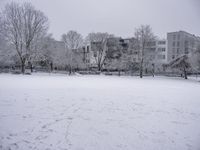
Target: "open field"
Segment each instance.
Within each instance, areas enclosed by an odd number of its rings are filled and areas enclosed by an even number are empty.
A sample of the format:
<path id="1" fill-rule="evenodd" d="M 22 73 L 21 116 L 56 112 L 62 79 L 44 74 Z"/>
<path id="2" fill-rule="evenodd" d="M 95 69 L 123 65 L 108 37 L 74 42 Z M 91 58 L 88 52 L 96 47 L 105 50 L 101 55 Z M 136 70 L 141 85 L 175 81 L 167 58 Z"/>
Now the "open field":
<path id="1" fill-rule="evenodd" d="M 0 74 L 0 149 L 5 150 L 200 150 L 200 83 L 195 81 L 171 78 L 159 77 L 154 78 L 148 77 L 141 79 L 137 77 L 117 77 L 98 75 L 100 76 L 72 76 L 49 74 L 19 75 Z"/>

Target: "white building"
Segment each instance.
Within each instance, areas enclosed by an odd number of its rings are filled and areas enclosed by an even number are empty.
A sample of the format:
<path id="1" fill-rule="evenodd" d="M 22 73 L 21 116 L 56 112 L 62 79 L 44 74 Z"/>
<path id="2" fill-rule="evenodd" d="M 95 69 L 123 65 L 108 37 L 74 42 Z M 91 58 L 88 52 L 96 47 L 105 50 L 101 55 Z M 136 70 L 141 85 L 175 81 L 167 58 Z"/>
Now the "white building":
<path id="1" fill-rule="evenodd" d="M 168 51 L 167 44 L 167 40 L 157 40 L 156 43 L 156 51 L 155 55 L 156 53 L 155 60 L 155 68 L 157 72 L 160 72 L 164 71 L 163 65 L 167 63 L 167 49 Z"/>
<path id="2" fill-rule="evenodd" d="M 167 38 L 168 44 L 167 61 L 169 62 L 173 60 L 182 55 L 191 53 L 196 51 L 197 48 L 200 44 L 200 37 L 194 35 L 186 32 L 184 31 L 176 31 L 178 32 L 173 32 L 167 33 Z"/>
<path id="3" fill-rule="evenodd" d="M 154 70 L 157 71 L 163 71 L 163 64 L 166 64 L 167 62 L 167 41 L 165 40 L 156 40 L 149 43 L 149 44 L 145 50 L 145 61 L 144 59 L 145 66 L 143 67 L 149 68 L 151 71 L 153 66 L 154 68 Z M 139 50 L 135 49 L 135 44 L 134 46 L 135 40 L 134 38 L 124 39 L 120 38 L 116 37 L 118 38 L 109 38 L 108 41 L 106 45 L 107 50 L 113 51 L 114 50 L 122 50 L 125 52 L 129 50 L 130 51 L 131 50 L 132 51 L 131 55 L 134 62 L 139 62 L 139 54 L 140 54 Z M 90 65 L 88 66 L 93 67 L 97 66 L 96 65 L 96 55 L 93 49 L 95 49 L 95 46 L 99 46 L 97 45 L 102 43 L 94 42 L 96 43 L 91 43 L 86 46 L 88 50 L 88 61 Z"/>

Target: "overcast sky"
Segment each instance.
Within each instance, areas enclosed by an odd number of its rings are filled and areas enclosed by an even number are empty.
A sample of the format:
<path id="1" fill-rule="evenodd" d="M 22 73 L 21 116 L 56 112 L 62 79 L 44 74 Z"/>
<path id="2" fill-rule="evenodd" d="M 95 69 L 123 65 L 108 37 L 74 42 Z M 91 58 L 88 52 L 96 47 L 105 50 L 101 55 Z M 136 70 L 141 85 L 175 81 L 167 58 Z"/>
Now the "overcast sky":
<path id="1" fill-rule="evenodd" d="M 111 33 L 117 35 L 115 36 L 129 37 L 133 36 L 135 28 L 142 24 L 150 24 L 155 34 L 156 35 L 161 38 L 165 38 L 167 32 L 182 30 L 184 30 L 193 34 L 200 36 L 200 0 L 13 0 L 18 2 L 27 1 L 31 2 L 36 8 L 42 10 L 48 17 L 50 21 L 50 27 L 49 32 L 54 34 L 53 35 L 58 41 L 62 34 L 70 30 L 76 30 L 84 36 L 91 32 L 106 32 Z M 4 3 L 10 0 L 0 0 L 2 8 Z"/>

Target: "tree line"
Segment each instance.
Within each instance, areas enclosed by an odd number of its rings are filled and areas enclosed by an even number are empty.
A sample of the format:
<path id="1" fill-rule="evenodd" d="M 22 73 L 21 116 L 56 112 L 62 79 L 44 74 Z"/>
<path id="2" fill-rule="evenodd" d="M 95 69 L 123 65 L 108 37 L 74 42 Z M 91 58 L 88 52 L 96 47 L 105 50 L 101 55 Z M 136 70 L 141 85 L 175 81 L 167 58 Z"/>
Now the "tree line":
<path id="1" fill-rule="evenodd" d="M 124 48 L 126 45 L 120 47 L 115 40 L 115 36 L 108 33 L 89 33 L 86 38 L 76 31 L 71 30 L 61 36 L 61 41 L 57 41 L 48 33 L 49 21 L 46 15 L 41 11 L 37 9 L 30 3 L 22 3 L 22 4 L 11 2 L 5 6 L 4 10 L 0 14 L 0 63 L 14 64 L 18 64 L 21 69 L 21 73 L 24 74 L 27 67 L 32 71 L 35 66 L 47 66 L 52 72 L 53 69 L 68 70 L 70 74 L 72 73 L 75 68 L 81 68 L 88 70 L 89 68 L 86 56 L 90 57 L 87 50 L 87 47 L 83 47 L 89 43 L 93 51 L 94 61 L 99 72 L 106 68 L 114 68 L 119 71 L 126 70 L 133 70 L 134 67 L 138 72 L 142 79 L 145 65 L 149 65 L 151 59 L 146 51 L 147 48 L 151 42 L 155 41 L 156 37 L 149 25 L 142 25 L 135 29 L 134 37 L 130 42 L 125 52 Z M 112 51 L 107 50 L 109 43 L 112 47 Z M 113 39 L 113 40 L 108 43 L 108 39 Z M 198 57 L 195 65 L 199 62 Z M 137 60 L 134 58 L 137 54 Z M 153 75 L 153 68 L 152 73 Z"/>

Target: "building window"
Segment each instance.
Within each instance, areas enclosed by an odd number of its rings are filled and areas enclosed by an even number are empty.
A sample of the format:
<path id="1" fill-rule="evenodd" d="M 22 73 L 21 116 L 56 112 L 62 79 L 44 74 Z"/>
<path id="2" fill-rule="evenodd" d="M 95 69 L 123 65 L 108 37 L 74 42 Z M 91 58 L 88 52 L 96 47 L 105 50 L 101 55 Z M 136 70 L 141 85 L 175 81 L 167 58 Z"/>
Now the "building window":
<path id="1" fill-rule="evenodd" d="M 83 47 L 83 51 L 85 54 L 86 50 L 85 52 L 85 47 Z"/>
<path id="2" fill-rule="evenodd" d="M 87 53 L 89 53 L 89 46 L 87 46 Z"/>
<path id="3" fill-rule="evenodd" d="M 167 58 L 165 57 L 167 56 L 163 55 L 163 59 Z"/>
<path id="4" fill-rule="evenodd" d="M 179 33 L 177 38 L 178 38 L 179 41 L 180 39 L 180 35 Z"/>
<path id="5" fill-rule="evenodd" d="M 162 48 L 162 52 L 165 52 L 166 49 L 164 48 Z"/>
<path id="6" fill-rule="evenodd" d="M 158 48 L 158 52 L 165 52 L 165 48 Z"/>
<path id="7" fill-rule="evenodd" d="M 172 59 L 176 58 L 175 57 L 175 55 L 172 55 Z"/>
<path id="8" fill-rule="evenodd" d="M 187 48 L 185 48 L 185 54 L 188 54 L 189 53 L 189 49 Z"/>
<path id="9" fill-rule="evenodd" d="M 177 54 L 179 54 L 180 50 L 181 49 L 177 48 Z"/>
<path id="10" fill-rule="evenodd" d="M 175 42 L 174 43 L 173 41 L 172 46 L 175 47 Z"/>
<path id="11" fill-rule="evenodd" d="M 157 49 L 155 48 L 150 48 L 150 51 L 155 51 Z"/>
<path id="12" fill-rule="evenodd" d="M 158 59 L 165 59 L 165 55 L 158 55 Z"/>
<path id="13" fill-rule="evenodd" d="M 172 51 L 173 55 L 175 52 L 175 48 L 173 48 Z"/>
<path id="14" fill-rule="evenodd" d="M 180 46 L 180 42 L 178 40 L 177 45 L 178 48 Z"/>
<path id="15" fill-rule="evenodd" d="M 147 45 L 148 46 L 156 46 L 156 42 L 154 41 L 150 41 L 152 42 L 148 42 Z"/>
<path id="16" fill-rule="evenodd" d="M 190 42 L 186 41 L 184 43 L 186 48 L 189 44 L 189 43 Z"/>
<path id="17" fill-rule="evenodd" d="M 158 48 L 158 52 L 165 52 L 166 49 L 164 48 Z"/>
<path id="18" fill-rule="evenodd" d="M 176 35 L 174 33 L 173 37 L 173 40 L 176 40 Z"/>
<path id="19" fill-rule="evenodd" d="M 166 41 L 158 41 L 158 44 L 161 45 L 165 45 L 166 43 Z"/>

